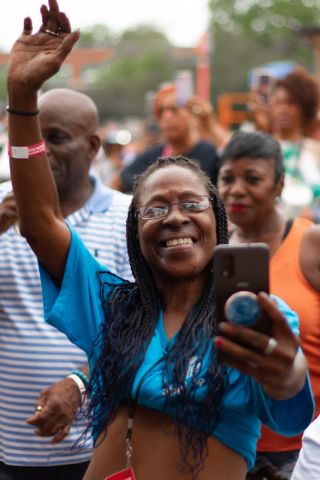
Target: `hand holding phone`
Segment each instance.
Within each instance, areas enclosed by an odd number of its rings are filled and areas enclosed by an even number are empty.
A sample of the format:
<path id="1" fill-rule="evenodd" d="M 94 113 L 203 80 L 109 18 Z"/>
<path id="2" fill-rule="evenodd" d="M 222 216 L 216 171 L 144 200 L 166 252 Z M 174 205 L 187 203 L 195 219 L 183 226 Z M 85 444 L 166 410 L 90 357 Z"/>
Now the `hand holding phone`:
<path id="1" fill-rule="evenodd" d="M 299 341 L 281 310 L 277 302 L 268 296 L 268 246 L 264 244 L 256 244 L 225 245 L 218 245 L 215 250 L 214 257 L 214 269 L 218 322 L 221 322 L 213 342 L 219 353 L 219 357 L 223 363 L 255 379 L 262 387 L 267 394 L 278 400 L 286 399 L 301 390 L 305 383 L 306 373 L 306 362 L 302 353 L 298 351 Z M 227 320 L 225 316 L 225 304 L 230 296 L 242 290 L 257 295 L 261 314 L 249 328 Z"/>
<path id="2" fill-rule="evenodd" d="M 250 244 L 228 245 L 219 245 L 215 247 L 214 254 L 214 274 L 216 290 L 217 316 L 218 322 L 227 321 L 231 322 L 236 325 L 245 326 L 271 336 L 272 332 L 272 326 L 264 313 L 261 309 L 256 295 L 260 292 L 269 293 L 269 250 L 267 245 L 262 243 L 252 243 Z"/>
<path id="3" fill-rule="evenodd" d="M 179 107 L 184 107 L 189 99 L 192 97 L 194 92 L 192 72 L 187 70 L 181 71 L 176 74 L 175 80 L 176 92 L 177 102 Z"/>
<path id="4" fill-rule="evenodd" d="M 257 69 L 254 73 L 254 78 L 253 83 L 256 93 L 258 94 L 265 104 L 269 103 L 270 96 L 273 92 L 276 83 L 276 79 L 266 70 L 261 69 Z"/>

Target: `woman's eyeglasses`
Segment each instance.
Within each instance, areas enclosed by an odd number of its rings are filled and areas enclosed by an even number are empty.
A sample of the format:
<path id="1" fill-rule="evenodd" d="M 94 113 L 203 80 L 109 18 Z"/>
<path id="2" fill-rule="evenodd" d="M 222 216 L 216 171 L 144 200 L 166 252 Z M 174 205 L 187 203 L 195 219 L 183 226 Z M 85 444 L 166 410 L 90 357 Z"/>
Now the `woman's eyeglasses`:
<path id="1" fill-rule="evenodd" d="M 201 201 L 196 201 L 184 200 L 167 205 L 161 205 L 163 206 L 155 205 L 149 205 L 143 206 L 136 210 L 136 214 L 142 219 L 156 219 L 163 218 L 167 216 L 170 210 L 173 205 L 177 205 L 181 212 L 185 213 L 190 214 L 201 212 L 209 208 L 212 198 L 208 197 L 201 197 Z"/>

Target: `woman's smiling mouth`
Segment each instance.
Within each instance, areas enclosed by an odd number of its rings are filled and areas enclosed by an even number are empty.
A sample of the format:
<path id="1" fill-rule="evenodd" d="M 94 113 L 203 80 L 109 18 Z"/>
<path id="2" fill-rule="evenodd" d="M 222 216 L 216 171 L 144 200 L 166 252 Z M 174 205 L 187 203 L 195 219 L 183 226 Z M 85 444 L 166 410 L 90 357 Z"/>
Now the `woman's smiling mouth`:
<path id="1" fill-rule="evenodd" d="M 167 240 L 165 245 L 167 248 L 172 247 L 183 245 L 193 245 L 193 240 L 189 237 L 184 237 L 182 238 L 176 238 L 168 240 Z"/>

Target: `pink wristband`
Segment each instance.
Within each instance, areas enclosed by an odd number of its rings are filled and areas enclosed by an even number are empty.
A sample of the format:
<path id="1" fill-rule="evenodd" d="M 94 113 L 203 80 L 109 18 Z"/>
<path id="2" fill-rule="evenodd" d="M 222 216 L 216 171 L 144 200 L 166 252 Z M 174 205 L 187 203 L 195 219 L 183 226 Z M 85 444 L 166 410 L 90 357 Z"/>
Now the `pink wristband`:
<path id="1" fill-rule="evenodd" d="M 38 143 L 30 146 L 14 146 L 8 145 L 8 153 L 9 157 L 17 159 L 28 159 L 45 152 L 46 151 L 45 144 L 44 140 L 40 140 L 42 141 Z"/>

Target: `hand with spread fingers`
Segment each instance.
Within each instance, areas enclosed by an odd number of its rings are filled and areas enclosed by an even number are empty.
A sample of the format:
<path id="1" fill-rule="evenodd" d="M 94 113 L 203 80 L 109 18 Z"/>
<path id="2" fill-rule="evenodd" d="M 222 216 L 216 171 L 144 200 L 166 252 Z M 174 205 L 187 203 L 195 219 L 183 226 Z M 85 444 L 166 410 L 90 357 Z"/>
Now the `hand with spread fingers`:
<path id="1" fill-rule="evenodd" d="M 43 83 L 60 69 L 62 63 L 79 37 L 79 31 L 71 32 L 70 22 L 65 13 L 60 12 L 58 4 L 56 0 L 49 0 L 49 9 L 46 5 L 42 5 L 40 10 L 42 18 L 42 24 L 38 32 L 32 33 L 33 28 L 31 17 L 24 18 L 23 32 L 13 46 L 10 55 L 7 78 L 9 96 L 12 85 L 19 85 L 21 95 L 27 92 L 35 92 L 40 89 Z"/>
<path id="2" fill-rule="evenodd" d="M 298 350 L 299 346 L 298 339 L 289 326 L 285 318 L 279 310 L 275 301 L 271 299 L 264 293 L 259 293 L 259 301 L 261 308 L 269 318 L 274 330 L 272 338 L 250 328 L 237 326 L 227 322 L 221 322 L 219 326 L 219 334 L 215 339 L 215 345 L 219 349 L 222 360 L 229 366 L 237 369 L 243 373 L 251 376 L 262 385 L 266 393 L 276 400 L 284 400 L 297 393 L 303 387 L 305 380 L 306 362 L 302 353 Z"/>
<path id="3" fill-rule="evenodd" d="M 16 203 L 12 191 L 6 195 L 0 204 L 0 234 L 8 230 L 8 228 L 17 222 L 18 216 L 16 207 Z"/>
<path id="4" fill-rule="evenodd" d="M 36 427 L 35 433 L 41 437 L 54 436 L 50 443 L 54 444 L 62 441 L 68 434 L 72 423 L 76 415 L 79 405 L 80 407 L 81 398 L 78 386 L 71 378 L 66 378 L 41 391 L 35 409 L 35 414 L 27 419 L 27 423 Z"/>

